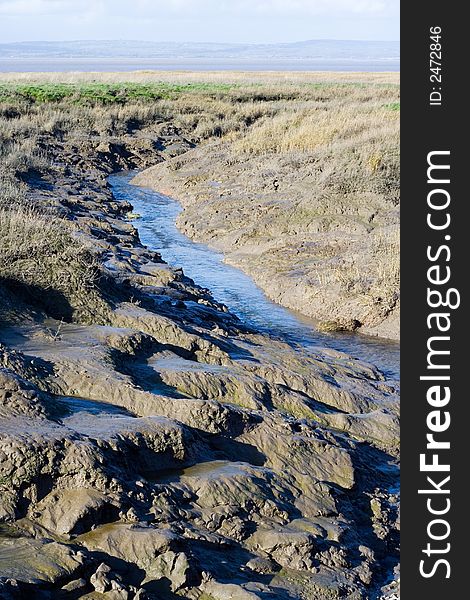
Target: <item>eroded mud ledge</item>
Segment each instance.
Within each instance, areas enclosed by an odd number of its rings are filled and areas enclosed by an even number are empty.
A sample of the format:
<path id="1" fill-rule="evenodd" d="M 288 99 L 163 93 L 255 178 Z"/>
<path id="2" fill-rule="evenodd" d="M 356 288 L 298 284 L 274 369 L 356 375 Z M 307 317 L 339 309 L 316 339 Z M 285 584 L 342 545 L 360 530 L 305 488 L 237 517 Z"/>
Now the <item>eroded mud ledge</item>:
<path id="1" fill-rule="evenodd" d="M 319 329 L 326 331 L 353 331 L 395 340 L 399 340 L 399 176 L 393 161 L 376 169 L 365 167 L 358 159 L 357 141 L 352 140 L 319 151 L 312 146 L 310 153 L 287 153 L 265 152 L 258 155 L 240 150 L 247 138 L 210 140 L 179 157 L 144 170 L 136 176 L 134 182 L 177 199 L 184 208 L 177 221 L 178 228 L 193 240 L 206 243 L 224 254 L 226 261 L 247 273 L 272 301 L 317 320 Z M 260 125 L 260 138 L 267 134 Z M 384 153 L 396 151 L 392 145 Z M 256 124 L 250 131 L 256 133 Z"/>
<path id="2" fill-rule="evenodd" d="M 55 160 L 47 177 L 28 173 L 31 197 L 54 217 L 62 215 L 76 223 L 78 235 L 88 241 L 102 268 L 99 303 L 86 291 L 72 306 L 61 294 L 2 282 L 0 421 L 1 448 L 0 553 L 0 597 L 77 598 L 185 598 L 210 600 L 270 598 L 376 598 L 397 561 L 397 483 L 398 401 L 395 389 L 374 368 L 332 351 L 309 358 L 280 342 L 248 330 L 204 290 L 141 245 L 135 228 L 125 219 L 132 207 L 114 202 L 105 177 L 114 170 L 148 166 L 191 147 L 173 127 L 163 124 L 158 132 L 134 134 L 120 140 L 48 143 Z"/>

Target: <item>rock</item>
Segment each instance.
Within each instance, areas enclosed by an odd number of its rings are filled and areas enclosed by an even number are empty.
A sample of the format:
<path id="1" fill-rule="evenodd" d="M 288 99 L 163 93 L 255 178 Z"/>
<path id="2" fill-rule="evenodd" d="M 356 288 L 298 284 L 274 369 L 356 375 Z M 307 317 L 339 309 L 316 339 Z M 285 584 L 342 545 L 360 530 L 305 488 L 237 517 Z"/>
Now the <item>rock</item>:
<path id="1" fill-rule="evenodd" d="M 325 421 L 332 427 L 336 427 L 341 430 L 350 434 L 358 439 L 371 441 L 377 446 L 394 453 L 398 452 L 399 442 L 399 421 L 398 417 L 386 410 L 368 412 L 367 414 L 344 414 L 338 413 L 325 416 Z"/>
<path id="2" fill-rule="evenodd" d="M 128 590 L 127 590 L 120 584 L 114 581 L 111 582 L 112 589 L 105 593 L 105 597 L 111 600 L 127 600 L 131 597 Z"/>
<path id="3" fill-rule="evenodd" d="M 0 559 L 1 575 L 6 578 L 13 579 L 26 583 L 39 584 L 52 584 L 74 576 L 82 567 L 82 562 L 68 546 L 59 543 L 43 540 L 36 540 L 24 538 L 5 538 L 1 536 L 0 541 Z"/>
<path id="4" fill-rule="evenodd" d="M 265 574 L 272 573 L 275 569 L 275 564 L 270 560 L 266 558 L 260 557 L 255 557 L 246 562 L 246 567 L 252 571 L 261 574 Z"/>
<path id="5" fill-rule="evenodd" d="M 47 414 L 46 402 L 51 399 L 45 394 L 43 394 L 33 385 L 9 369 L 4 368 L 0 368 L 0 417 L 21 416 L 27 415 L 33 417 L 45 418 Z M 18 370 L 22 370 L 25 366 L 23 361 L 19 357 L 15 356 L 17 360 L 15 365 Z M 0 346 L 0 354 L 3 350 Z M 28 371 L 26 366 L 25 371 Z"/>
<path id="6" fill-rule="evenodd" d="M 345 450 L 315 435 L 315 431 L 308 427 L 298 432 L 289 431 L 289 427 L 279 419 L 274 416 L 265 418 L 262 423 L 240 436 L 243 441 L 250 443 L 256 441 L 256 446 L 267 458 L 266 465 L 280 472 L 289 472 L 294 480 L 303 488 L 305 494 L 315 497 L 316 493 L 315 488 L 316 482 L 321 481 L 336 484 L 349 490 L 354 484 L 354 470 L 350 454 Z"/>
<path id="7" fill-rule="evenodd" d="M 171 588 L 174 593 L 187 585 L 191 568 L 186 554 L 182 552 L 178 553 L 171 551 L 167 551 L 157 557 L 151 566 L 147 570 L 147 580 L 158 580 L 162 578 L 167 578 L 171 583 Z"/>
<path id="8" fill-rule="evenodd" d="M 87 585 L 87 583 L 85 579 L 82 578 L 73 580 L 62 586 L 61 590 L 65 591 L 66 592 L 76 592 L 76 591 L 84 589 Z"/>
<path id="9" fill-rule="evenodd" d="M 315 538 L 310 534 L 306 532 L 292 531 L 280 528 L 281 529 L 264 530 L 260 529 L 251 536 L 247 543 L 253 550 L 265 553 L 282 566 L 301 571 L 306 571 L 313 570 L 313 558 L 315 551 Z"/>
<path id="10" fill-rule="evenodd" d="M 2 491 L 2 496 L 0 499 L 0 522 L 10 522 L 14 521 L 17 513 L 16 507 L 17 503 L 17 496 L 13 490 L 8 490 Z"/>
<path id="11" fill-rule="evenodd" d="M 101 563 L 94 574 L 90 578 L 90 584 L 94 587 L 95 591 L 102 593 L 106 592 L 111 586 L 111 582 L 110 578 L 111 568 L 107 565 L 105 563 Z"/>
<path id="12" fill-rule="evenodd" d="M 92 489 L 77 489 L 73 490 L 62 490 L 53 492 L 36 505 L 34 510 L 40 514 L 35 520 L 50 531 L 59 534 L 77 534 L 89 530 L 92 526 L 101 522 L 105 515 L 106 507 L 111 515 L 111 508 L 104 494 Z"/>
<path id="13" fill-rule="evenodd" d="M 356 319 L 342 319 L 338 320 L 320 321 L 318 325 L 319 331 L 330 332 L 335 332 L 354 331 L 360 327 L 361 323 Z"/>
<path id="14" fill-rule="evenodd" d="M 77 540 L 90 551 L 99 551 L 134 564 L 145 570 L 152 567 L 157 556 L 169 551 L 177 537 L 167 529 L 158 529 L 148 526 L 116 523 L 99 527 L 93 531 L 78 537 Z"/>
<path id="15" fill-rule="evenodd" d="M 261 600 L 262 596 L 247 590 L 240 586 L 235 584 L 225 584 L 214 581 L 210 581 L 204 585 L 204 591 L 212 600 Z"/>

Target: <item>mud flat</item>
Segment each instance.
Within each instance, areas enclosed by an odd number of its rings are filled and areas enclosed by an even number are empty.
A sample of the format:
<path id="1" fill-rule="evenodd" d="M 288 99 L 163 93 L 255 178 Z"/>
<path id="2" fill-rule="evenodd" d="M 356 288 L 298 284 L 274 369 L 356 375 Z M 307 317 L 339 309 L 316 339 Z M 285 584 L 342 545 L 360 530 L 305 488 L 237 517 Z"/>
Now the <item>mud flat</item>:
<path id="1" fill-rule="evenodd" d="M 0 597 L 145 599 L 178 598 L 213 600 L 379 598 L 398 560 L 398 390 L 376 367 L 330 350 L 307 353 L 249 327 L 178 269 L 163 262 L 159 254 L 143 246 L 130 218 L 132 206 L 114 199 L 106 178 L 119 169 L 143 168 L 187 150 L 192 144 L 166 122 L 113 139 L 90 135 L 70 140 L 47 133 L 37 142 L 47 147 L 48 170 L 24 172 L 28 200 L 50 218 L 73 223 L 74 238 L 84 245 L 99 274 L 92 287 L 72 291 L 58 278 L 55 285 L 38 289 L 26 279 L 2 276 L 0 284 Z M 23 254 L 15 259 L 27 267 L 32 257 Z M 52 264 L 52 249 L 41 267 Z"/>

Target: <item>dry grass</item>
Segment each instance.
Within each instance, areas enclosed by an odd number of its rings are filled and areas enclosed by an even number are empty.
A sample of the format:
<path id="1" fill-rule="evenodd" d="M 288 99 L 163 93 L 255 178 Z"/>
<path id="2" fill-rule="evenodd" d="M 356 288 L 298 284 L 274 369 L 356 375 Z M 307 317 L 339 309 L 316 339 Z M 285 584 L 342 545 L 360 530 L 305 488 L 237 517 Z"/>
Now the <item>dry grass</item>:
<path id="1" fill-rule="evenodd" d="M 80 240 L 69 223 L 57 217 L 53 219 L 40 213 L 35 209 L 24 206 L 13 207 L 0 209 L 0 280 L 22 295 L 33 297 L 52 311 L 55 316 L 70 316 L 77 311 L 84 317 L 99 306 L 103 309 L 104 305 L 96 291 L 96 283 L 99 273 L 98 265 L 92 253 L 85 243 Z"/>
<path id="2" fill-rule="evenodd" d="M 361 255 L 369 261 L 368 269 L 360 269 L 351 256 L 348 261 L 336 259 L 338 252 L 331 251 L 329 257 L 337 260 L 332 261 L 327 272 L 323 271 L 316 273 L 319 283 L 326 286 L 339 284 L 345 292 L 356 292 L 364 297 L 364 303 L 369 304 L 379 301 L 390 304 L 393 297 L 399 288 L 400 276 L 400 240 L 399 229 L 396 227 L 386 233 L 382 229 L 372 232 L 367 238 L 367 242 L 361 249 Z"/>
<path id="3" fill-rule="evenodd" d="M 71 226 L 67 222 L 57 218 L 53 220 L 31 208 L 21 207 L 0 210 L 0 276 L 7 278 L 15 277 L 24 282 L 46 289 L 52 288 L 59 289 L 77 288 L 80 286 L 91 287 L 95 276 L 95 267 L 83 244 L 73 237 Z"/>
<path id="4" fill-rule="evenodd" d="M 89 82 L 112 83 L 120 83 L 124 80 L 134 83 L 141 83 L 164 82 L 177 84 L 207 82 L 212 83 L 255 84 L 265 86 L 271 84 L 277 85 L 294 84 L 298 85 L 331 83 L 354 84 L 377 84 L 384 85 L 388 84 L 397 85 L 399 81 L 399 73 L 393 72 L 322 72 L 300 71 L 296 72 L 210 71 L 201 72 L 175 71 L 156 71 L 142 70 L 128 73 L 117 72 L 103 73 L 68 72 L 18 73 L 0 73 L 0 81 L 18 83 L 85 83 Z"/>
<path id="5" fill-rule="evenodd" d="M 384 107 L 374 99 L 372 102 L 355 101 L 354 97 L 347 102 L 334 101 L 326 105 L 311 106 L 302 110 L 281 112 L 272 119 L 265 119 L 252 128 L 245 136 L 236 142 L 235 147 L 237 151 L 260 155 L 271 152 L 279 153 L 310 152 L 322 146 L 345 142 L 350 145 L 354 144 L 358 139 L 370 137 L 371 131 L 377 140 L 390 138 L 391 135 L 398 135 L 399 114 Z M 369 162 L 371 169 L 376 170 L 380 165 L 380 155 L 371 153 Z"/>

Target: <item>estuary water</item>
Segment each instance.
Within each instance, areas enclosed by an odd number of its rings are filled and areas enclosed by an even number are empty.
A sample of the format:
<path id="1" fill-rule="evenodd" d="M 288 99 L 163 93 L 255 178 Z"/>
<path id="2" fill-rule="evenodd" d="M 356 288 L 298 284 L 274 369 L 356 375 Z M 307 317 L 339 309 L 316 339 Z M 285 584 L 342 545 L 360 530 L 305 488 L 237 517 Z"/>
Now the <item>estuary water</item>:
<path id="1" fill-rule="evenodd" d="M 370 72 L 380 72 L 387 71 L 398 72 L 400 67 L 398 58 L 372 59 L 357 59 L 351 58 L 331 59 L 265 59 L 253 60 L 231 59 L 161 59 L 129 58 L 125 59 L 107 58 L 59 58 L 49 57 L 6 58 L 0 56 L 0 72 L 129 72 L 142 70 L 147 71 L 251 71 L 255 72 L 270 71 L 297 71 Z"/>
<path id="2" fill-rule="evenodd" d="M 132 223 L 138 228 L 141 242 L 153 250 L 158 251 L 167 263 L 175 267 L 182 267 L 185 273 L 199 285 L 209 289 L 215 299 L 224 304 L 244 322 L 262 331 L 308 351 L 324 347 L 345 352 L 356 358 L 374 364 L 390 379 L 399 380 L 399 343 L 353 333 L 327 334 L 317 331 L 313 321 L 271 301 L 249 276 L 238 269 L 225 263 L 223 255 L 204 244 L 194 242 L 176 228 L 175 221 L 182 208 L 176 200 L 152 190 L 131 185 L 130 181 L 136 172 L 112 174 L 109 181 L 116 199 L 130 202 L 140 217 Z"/>

